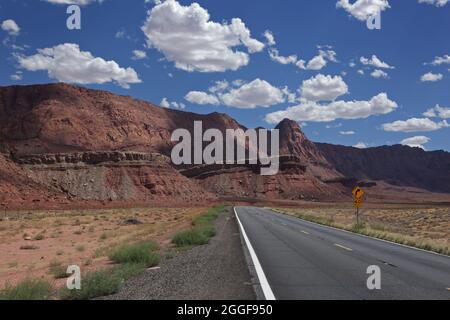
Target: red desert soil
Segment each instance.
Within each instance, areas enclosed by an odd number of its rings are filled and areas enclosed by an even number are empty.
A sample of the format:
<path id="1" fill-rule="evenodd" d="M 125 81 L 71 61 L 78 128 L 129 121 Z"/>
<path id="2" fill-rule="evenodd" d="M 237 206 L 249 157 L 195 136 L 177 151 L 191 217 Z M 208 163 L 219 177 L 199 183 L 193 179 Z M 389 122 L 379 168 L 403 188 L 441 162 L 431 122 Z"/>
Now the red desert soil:
<path id="1" fill-rule="evenodd" d="M 95 210 L 84 210 L 17 212 L 7 212 L 0 223 L 0 250 L 2 258 L 0 262 L 0 289 L 7 283 L 14 284 L 26 278 L 41 278 L 54 282 L 57 287 L 63 285 L 65 280 L 56 280 L 49 270 L 51 265 L 59 265 L 65 268 L 70 265 L 79 265 L 84 272 L 110 266 L 111 264 L 107 257 L 109 250 L 120 245 L 142 241 L 156 241 L 162 249 L 171 252 L 170 238 L 178 231 L 190 227 L 193 218 L 205 212 L 207 208 L 150 208 Z M 138 225 L 127 225 L 123 222 L 128 219 L 136 219 L 142 223 Z"/>

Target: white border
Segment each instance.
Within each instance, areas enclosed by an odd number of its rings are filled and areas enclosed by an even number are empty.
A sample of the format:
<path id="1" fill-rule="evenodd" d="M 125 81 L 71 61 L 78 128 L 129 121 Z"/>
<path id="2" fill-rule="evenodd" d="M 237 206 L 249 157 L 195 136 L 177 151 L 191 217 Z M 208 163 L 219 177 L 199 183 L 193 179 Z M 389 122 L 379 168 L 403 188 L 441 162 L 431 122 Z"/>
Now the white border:
<path id="1" fill-rule="evenodd" d="M 251 244 L 243 226 L 239 218 L 235 206 L 233 209 L 245 242 L 248 249 L 253 263 L 263 292 L 266 300 L 276 300 L 276 299 L 268 282 L 261 265 L 257 256 Z"/>

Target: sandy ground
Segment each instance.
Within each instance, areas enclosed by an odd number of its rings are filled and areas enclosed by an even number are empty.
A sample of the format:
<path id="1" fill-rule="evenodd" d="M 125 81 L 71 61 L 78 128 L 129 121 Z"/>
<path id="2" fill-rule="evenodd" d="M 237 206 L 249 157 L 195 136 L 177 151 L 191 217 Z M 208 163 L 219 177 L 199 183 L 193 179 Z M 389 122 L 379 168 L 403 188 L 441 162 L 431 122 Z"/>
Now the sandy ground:
<path id="1" fill-rule="evenodd" d="M 243 251 L 239 229 L 236 219 L 232 210 L 225 210 L 214 223 L 216 234 L 207 245 L 198 246 L 186 251 L 181 252 L 170 259 L 166 259 L 162 261 L 159 268 L 148 270 L 124 284 L 118 293 L 112 296 L 100 298 L 115 300 L 251 300 L 256 299 L 252 284 L 258 281 L 250 273 Z"/>
<path id="2" fill-rule="evenodd" d="M 140 209 L 83 210 L 71 211 L 0 212 L 0 288 L 7 284 L 14 284 L 26 278 L 42 278 L 53 282 L 56 287 L 63 286 L 65 279 L 56 280 L 50 271 L 50 265 L 59 265 L 65 268 L 69 265 L 79 265 L 83 272 L 104 267 L 110 263 L 106 256 L 109 250 L 118 245 L 146 240 L 152 240 L 157 242 L 163 247 L 169 246 L 171 237 L 179 230 L 189 226 L 193 218 L 205 212 L 207 208 L 144 208 Z M 127 225 L 123 222 L 128 219 L 136 219 L 143 223 L 138 225 Z"/>
<path id="3" fill-rule="evenodd" d="M 391 204 L 365 203 L 360 211 L 360 215 L 361 221 L 365 223 L 368 228 L 380 232 L 385 232 L 412 238 L 419 242 L 429 243 L 440 246 L 446 247 L 450 247 L 450 205 L 408 204 Z M 355 209 L 350 203 L 343 204 L 316 203 L 297 207 L 283 208 L 279 209 L 294 215 L 300 214 L 316 216 L 326 219 L 334 224 L 341 226 L 350 227 L 355 224 L 356 220 Z"/>

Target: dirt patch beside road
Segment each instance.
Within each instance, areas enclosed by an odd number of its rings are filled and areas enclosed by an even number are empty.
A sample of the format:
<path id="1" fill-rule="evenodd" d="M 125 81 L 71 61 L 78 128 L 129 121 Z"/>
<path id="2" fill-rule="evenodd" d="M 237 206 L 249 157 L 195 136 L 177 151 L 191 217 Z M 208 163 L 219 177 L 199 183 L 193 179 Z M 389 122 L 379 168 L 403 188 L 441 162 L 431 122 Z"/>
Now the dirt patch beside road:
<path id="1" fill-rule="evenodd" d="M 2 213 L 0 217 L 0 289 L 8 283 L 13 285 L 27 278 L 38 278 L 51 282 L 57 288 L 65 284 L 65 279 L 55 279 L 51 271 L 51 265 L 57 265 L 65 268 L 69 265 L 75 264 L 81 267 L 83 273 L 112 266 L 107 256 L 110 249 L 121 245 L 153 240 L 162 248 L 170 246 L 170 239 L 177 232 L 191 225 L 192 219 L 203 213 L 208 208 L 136 208 L 132 209 L 86 210 L 11 212 Z M 134 219 L 139 223 L 133 224 Z"/>
<path id="2" fill-rule="evenodd" d="M 210 244 L 197 247 L 176 255 L 170 259 L 166 259 L 160 264 L 160 268 L 148 270 L 139 276 L 131 280 L 124 285 L 118 294 L 102 299 L 121 300 L 131 299 L 136 300 L 202 300 L 252 300 L 256 298 L 252 287 L 251 278 L 243 252 L 237 223 L 231 211 L 227 209 L 227 213 L 221 213 L 215 222 L 216 236 L 210 240 Z"/>

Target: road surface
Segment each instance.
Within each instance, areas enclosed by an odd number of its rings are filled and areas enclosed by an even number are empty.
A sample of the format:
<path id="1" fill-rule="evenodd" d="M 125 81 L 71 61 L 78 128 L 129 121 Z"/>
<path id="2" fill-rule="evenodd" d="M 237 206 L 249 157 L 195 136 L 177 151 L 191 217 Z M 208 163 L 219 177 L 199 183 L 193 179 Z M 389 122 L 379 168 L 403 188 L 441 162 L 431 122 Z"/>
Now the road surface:
<path id="1" fill-rule="evenodd" d="M 244 237 L 251 245 L 249 250 L 266 298 L 284 299 L 381 299 L 385 300 L 396 299 L 439 299 L 450 300 L 450 257 L 448 257 L 362 236 L 312 223 L 265 209 L 250 207 L 236 207 L 235 211 Z M 381 270 L 381 290 L 368 290 L 367 281 L 370 276 L 367 272 L 368 266 L 378 265 Z"/>

